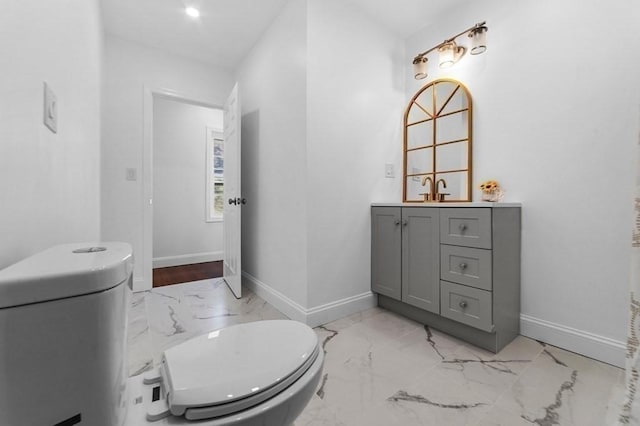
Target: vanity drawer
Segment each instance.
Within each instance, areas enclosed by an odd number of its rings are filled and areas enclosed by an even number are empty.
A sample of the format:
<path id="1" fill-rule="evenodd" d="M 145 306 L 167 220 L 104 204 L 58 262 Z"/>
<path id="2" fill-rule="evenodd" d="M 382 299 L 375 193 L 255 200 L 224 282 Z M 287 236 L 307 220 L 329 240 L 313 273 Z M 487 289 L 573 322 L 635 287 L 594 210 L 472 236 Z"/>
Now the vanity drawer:
<path id="1" fill-rule="evenodd" d="M 491 208 L 442 208 L 440 211 L 440 227 L 441 243 L 445 244 L 490 249 L 491 247 Z"/>
<path id="2" fill-rule="evenodd" d="M 492 290 L 492 254 L 490 250 L 448 245 L 441 245 L 440 268 L 441 279 L 474 287 L 485 290 Z"/>
<path id="3" fill-rule="evenodd" d="M 485 331 L 490 332 L 494 331 L 492 316 L 492 294 L 491 292 L 444 281 L 440 281 L 441 305 L 441 315 L 448 318 Z"/>

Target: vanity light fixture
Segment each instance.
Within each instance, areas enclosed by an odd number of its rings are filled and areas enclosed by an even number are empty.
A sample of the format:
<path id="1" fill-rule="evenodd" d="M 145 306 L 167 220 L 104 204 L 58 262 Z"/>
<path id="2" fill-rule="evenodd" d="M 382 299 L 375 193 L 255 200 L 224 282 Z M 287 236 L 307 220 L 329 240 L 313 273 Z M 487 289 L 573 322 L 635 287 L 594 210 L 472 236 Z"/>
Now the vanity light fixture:
<path id="1" fill-rule="evenodd" d="M 418 56 L 413 59 L 414 77 L 416 79 L 422 79 L 426 77 L 427 73 L 426 69 L 428 60 L 426 56 Z"/>
<path id="2" fill-rule="evenodd" d="M 433 47 L 415 56 L 413 60 L 413 70 L 415 79 L 423 79 L 427 76 L 426 67 L 428 59 L 426 55 L 433 51 L 437 50 L 439 54 L 439 64 L 440 68 L 447 68 L 452 66 L 463 57 L 467 50 L 464 46 L 459 46 L 455 40 L 466 33 L 471 40 L 471 47 L 470 54 L 475 55 L 480 54 L 486 51 L 486 33 L 489 29 L 486 25 L 486 20 L 469 28 Z"/>
<path id="3" fill-rule="evenodd" d="M 462 46 L 458 46 L 455 41 L 451 41 L 443 44 L 438 48 L 439 56 L 439 68 L 449 68 L 462 58 L 462 57 L 466 52 L 466 48 Z"/>
<path id="4" fill-rule="evenodd" d="M 472 43 L 470 53 L 471 55 L 475 55 L 480 54 L 486 51 L 486 33 L 488 29 L 486 26 L 480 26 L 476 28 L 469 32 L 468 37 L 471 37 Z"/>
<path id="5" fill-rule="evenodd" d="M 193 7 L 186 7 L 185 9 L 185 13 L 189 16 L 193 18 L 197 18 L 201 15 L 200 14 L 199 10 Z"/>

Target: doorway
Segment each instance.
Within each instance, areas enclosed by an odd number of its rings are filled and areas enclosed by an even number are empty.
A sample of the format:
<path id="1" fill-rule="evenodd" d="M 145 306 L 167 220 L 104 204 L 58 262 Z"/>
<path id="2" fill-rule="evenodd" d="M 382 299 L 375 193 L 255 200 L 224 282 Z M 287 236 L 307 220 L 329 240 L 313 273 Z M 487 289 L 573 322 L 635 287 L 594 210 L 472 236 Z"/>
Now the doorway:
<path id="1" fill-rule="evenodd" d="M 173 283 L 183 275 L 185 282 L 201 276 L 208 277 L 205 271 L 215 272 L 217 268 L 208 266 L 223 259 L 223 245 L 222 227 L 224 172 L 223 110 L 163 97 L 153 97 L 153 243 L 152 248 L 154 276 L 153 287 L 161 284 L 158 275 L 164 275 L 178 267 L 184 274 L 174 274 Z"/>
<path id="2" fill-rule="evenodd" d="M 145 157 L 149 164 L 145 171 L 145 188 L 149 196 L 149 211 L 146 232 L 144 257 L 148 258 L 149 263 L 145 263 L 145 280 L 147 288 L 222 276 L 223 242 L 223 224 L 222 209 L 224 177 L 223 109 L 215 104 L 195 100 L 166 91 L 149 91 L 147 98 L 149 109 L 147 128 L 150 138 Z"/>
<path id="3" fill-rule="evenodd" d="M 223 276 L 226 283 L 237 298 L 241 298 L 241 245 L 240 232 L 241 216 L 240 207 L 247 202 L 241 197 L 240 188 L 241 165 L 240 160 L 241 147 L 240 130 L 240 108 L 238 86 L 236 82 L 223 108 L 214 102 L 203 101 L 166 89 L 144 88 L 144 101 L 143 110 L 144 114 L 143 165 L 143 201 L 142 205 L 143 215 L 143 246 L 141 252 L 143 267 L 143 282 L 133 286 L 135 291 L 151 290 L 153 279 L 153 258 L 154 186 L 153 182 L 154 154 L 154 99 L 165 98 L 182 103 L 216 109 L 223 111 L 222 136 L 224 143 L 224 161 L 227 166 L 224 173 L 223 204 L 224 219 L 222 223 L 223 243 Z M 209 128 L 208 132 L 220 132 L 215 128 Z M 172 209 L 180 208 L 174 200 Z M 171 167 L 177 166 L 175 161 L 170 163 Z M 209 186 L 215 190 L 216 184 Z M 205 216 L 210 217 L 210 209 Z M 211 199 L 216 200 L 217 193 Z M 214 176 L 214 170 L 210 171 Z M 214 202 L 214 206 L 220 204 Z"/>

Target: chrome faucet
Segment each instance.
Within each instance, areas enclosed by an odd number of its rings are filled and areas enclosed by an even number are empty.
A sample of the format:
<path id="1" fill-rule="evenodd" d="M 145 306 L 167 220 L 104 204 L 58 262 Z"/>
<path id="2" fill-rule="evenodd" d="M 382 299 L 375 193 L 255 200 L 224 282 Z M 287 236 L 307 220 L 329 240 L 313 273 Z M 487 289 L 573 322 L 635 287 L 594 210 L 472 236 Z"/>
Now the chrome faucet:
<path id="1" fill-rule="evenodd" d="M 430 184 L 429 187 L 429 192 L 421 193 L 424 197 L 424 201 L 431 201 L 435 199 L 434 181 L 433 180 L 430 176 L 425 176 L 422 180 L 422 181 L 421 185 L 425 187 L 428 180 Z"/>

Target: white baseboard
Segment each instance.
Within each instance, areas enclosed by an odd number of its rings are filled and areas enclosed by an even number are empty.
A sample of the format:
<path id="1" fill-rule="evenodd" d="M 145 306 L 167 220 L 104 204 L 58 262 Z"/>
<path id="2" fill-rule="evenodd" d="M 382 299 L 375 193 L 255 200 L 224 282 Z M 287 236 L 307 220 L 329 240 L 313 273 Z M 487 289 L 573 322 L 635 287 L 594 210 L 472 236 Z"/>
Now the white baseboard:
<path id="1" fill-rule="evenodd" d="M 520 334 L 589 357 L 625 369 L 626 343 L 624 342 L 547 321 L 526 315 L 520 315 Z"/>
<path id="2" fill-rule="evenodd" d="M 195 253 L 182 255 L 163 257 L 153 258 L 153 268 L 158 268 L 167 267 L 190 264 L 209 262 L 223 260 L 223 251 L 218 251 L 216 252 Z"/>
<path id="3" fill-rule="evenodd" d="M 305 308 L 296 302 L 247 273 L 243 271 L 242 276 L 244 285 L 259 296 L 291 319 L 302 322 L 312 327 L 325 324 L 344 317 L 373 307 L 377 305 L 377 297 L 371 291 L 311 308 Z"/>
<path id="4" fill-rule="evenodd" d="M 377 306 L 377 295 L 369 291 L 352 296 L 308 309 L 307 310 L 307 317 L 306 324 L 312 327 L 329 323 L 336 320 Z"/>
<path id="5" fill-rule="evenodd" d="M 152 287 L 150 284 L 147 288 L 147 286 L 145 286 L 144 278 L 142 277 L 133 277 L 133 286 L 132 291 L 135 292 L 146 291 L 151 289 Z"/>

